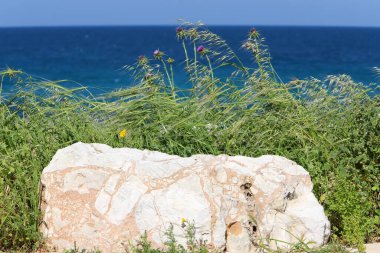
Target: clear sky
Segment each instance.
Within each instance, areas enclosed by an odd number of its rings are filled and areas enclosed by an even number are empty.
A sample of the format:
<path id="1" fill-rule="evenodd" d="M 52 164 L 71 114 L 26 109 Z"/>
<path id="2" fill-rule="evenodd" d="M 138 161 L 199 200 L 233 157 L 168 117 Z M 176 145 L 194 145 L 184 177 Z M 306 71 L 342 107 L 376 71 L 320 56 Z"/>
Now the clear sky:
<path id="1" fill-rule="evenodd" d="M 179 17 L 191 21 L 202 21 L 209 25 L 293 25 L 354 26 L 380 26 L 380 0 L 2 0 L 0 4 L 0 27 L 17 26 L 38 26 L 93 25 L 159 25 L 176 24 Z"/>

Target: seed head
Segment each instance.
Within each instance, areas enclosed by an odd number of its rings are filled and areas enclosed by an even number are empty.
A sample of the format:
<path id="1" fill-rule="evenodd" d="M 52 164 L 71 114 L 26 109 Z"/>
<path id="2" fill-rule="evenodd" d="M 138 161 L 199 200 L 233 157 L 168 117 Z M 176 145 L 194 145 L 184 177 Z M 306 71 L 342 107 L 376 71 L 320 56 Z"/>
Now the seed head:
<path id="1" fill-rule="evenodd" d="M 188 30 L 188 34 L 190 38 L 190 39 L 195 40 L 196 40 L 198 36 L 198 31 L 194 28 L 192 28 Z"/>
<path id="2" fill-rule="evenodd" d="M 243 45 L 244 48 L 248 50 L 255 50 L 253 42 L 248 40 L 249 41 L 246 41 Z"/>
<path id="3" fill-rule="evenodd" d="M 154 76 L 150 73 L 148 73 L 144 76 L 144 80 L 148 80 L 152 78 Z"/>

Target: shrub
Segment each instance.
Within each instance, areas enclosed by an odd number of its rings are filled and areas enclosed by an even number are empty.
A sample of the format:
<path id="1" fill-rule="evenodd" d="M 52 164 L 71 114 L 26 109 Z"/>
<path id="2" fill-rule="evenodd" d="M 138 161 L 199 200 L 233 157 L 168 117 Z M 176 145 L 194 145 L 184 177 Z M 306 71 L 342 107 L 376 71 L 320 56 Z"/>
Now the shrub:
<path id="1" fill-rule="evenodd" d="M 357 245 L 361 249 L 363 250 L 364 239 L 368 237 L 374 230 L 376 225 L 378 225 L 378 218 L 372 217 L 368 217 L 368 213 L 370 213 L 372 208 L 371 203 L 367 201 L 368 197 L 368 193 L 359 190 L 357 185 L 353 184 L 347 179 L 339 179 L 335 187 L 335 191 L 331 194 L 331 198 L 328 203 L 329 216 L 334 225 L 333 228 L 335 238 L 339 237 L 348 243 Z"/>

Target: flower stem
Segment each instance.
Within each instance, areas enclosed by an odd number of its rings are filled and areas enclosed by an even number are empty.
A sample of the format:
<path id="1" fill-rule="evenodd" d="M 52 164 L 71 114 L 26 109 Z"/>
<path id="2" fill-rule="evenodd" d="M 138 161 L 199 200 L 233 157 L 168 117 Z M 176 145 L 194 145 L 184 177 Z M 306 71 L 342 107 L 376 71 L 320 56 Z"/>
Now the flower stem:
<path id="1" fill-rule="evenodd" d="M 197 50 L 196 46 L 195 41 L 193 42 L 194 48 L 194 66 L 195 78 L 196 82 L 198 80 L 197 65 Z"/>
<path id="2" fill-rule="evenodd" d="M 174 86 L 172 82 L 171 78 L 169 74 L 169 72 L 166 65 L 165 61 L 162 58 L 161 61 L 163 65 L 165 72 L 169 82 L 171 89 L 172 96 L 175 98 Z"/>
<path id="3" fill-rule="evenodd" d="M 172 63 L 170 66 L 171 77 L 173 89 L 175 87 L 174 78 L 174 73 Z"/>
<path id="4" fill-rule="evenodd" d="M 213 70 L 210 59 L 209 58 L 207 55 L 205 55 L 208 62 L 208 63 L 210 70 L 212 81 L 214 81 L 214 75 Z"/>
<path id="5" fill-rule="evenodd" d="M 182 46 L 185 54 L 186 68 L 186 69 L 190 76 L 190 80 L 191 80 L 193 86 L 194 86 L 194 82 L 191 71 L 190 70 L 189 64 L 189 60 L 187 48 L 184 40 L 182 40 Z"/>

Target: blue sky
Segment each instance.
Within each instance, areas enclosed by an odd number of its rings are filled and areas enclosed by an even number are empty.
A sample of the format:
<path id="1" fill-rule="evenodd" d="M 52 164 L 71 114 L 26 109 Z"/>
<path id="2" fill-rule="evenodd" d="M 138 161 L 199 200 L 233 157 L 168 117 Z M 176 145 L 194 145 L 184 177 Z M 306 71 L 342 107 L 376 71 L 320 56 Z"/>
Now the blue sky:
<path id="1" fill-rule="evenodd" d="M 192 21 L 202 21 L 209 25 L 217 24 L 244 25 L 301 25 L 346 26 L 380 26 L 380 0 L 3 0 L 0 5 L 0 26 L 42 26 L 83 25 L 154 25 L 176 24 L 179 17 Z"/>

